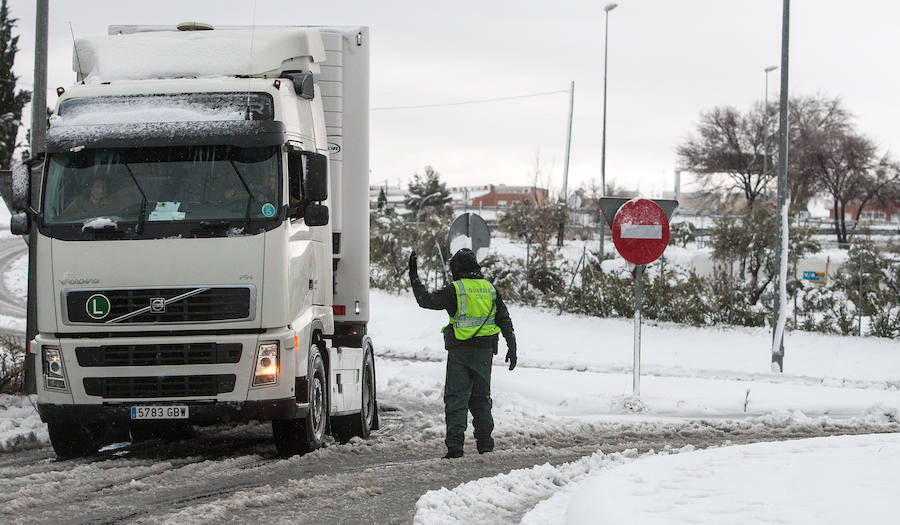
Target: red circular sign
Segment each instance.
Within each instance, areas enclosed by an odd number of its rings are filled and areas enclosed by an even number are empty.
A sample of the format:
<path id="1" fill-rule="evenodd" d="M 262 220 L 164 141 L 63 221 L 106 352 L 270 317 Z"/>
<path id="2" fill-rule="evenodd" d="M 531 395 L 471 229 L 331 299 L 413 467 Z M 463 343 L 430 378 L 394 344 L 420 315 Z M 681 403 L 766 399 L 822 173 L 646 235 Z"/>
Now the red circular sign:
<path id="1" fill-rule="evenodd" d="M 621 206 L 614 218 L 612 226 L 612 235 L 615 246 L 624 259 L 634 264 L 644 265 L 654 261 L 662 255 L 668 243 L 670 236 L 670 232 L 668 219 L 660 206 L 651 200 L 639 198 L 627 202 Z"/>

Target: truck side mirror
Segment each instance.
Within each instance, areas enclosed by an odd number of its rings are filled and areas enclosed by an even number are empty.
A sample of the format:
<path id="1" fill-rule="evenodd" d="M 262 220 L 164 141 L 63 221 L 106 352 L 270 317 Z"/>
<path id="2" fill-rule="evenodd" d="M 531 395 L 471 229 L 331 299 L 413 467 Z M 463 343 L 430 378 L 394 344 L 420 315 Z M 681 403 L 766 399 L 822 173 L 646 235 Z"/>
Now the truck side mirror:
<path id="1" fill-rule="evenodd" d="M 310 204 L 305 207 L 304 216 L 304 220 L 307 226 L 323 226 L 328 224 L 329 220 L 329 210 L 327 206 L 319 204 Z"/>
<path id="2" fill-rule="evenodd" d="M 287 71 L 282 72 L 281 76 L 288 79 L 292 82 L 295 94 L 299 97 L 308 100 L 312 100 L 314 97 L 314 77 L 311 72 L 295 71 Z"/>
<path id="3" fill-rule="evenodd" d="M 304 151 L 300 153 L 304 157 L 303 190 L 304 200 L 311 202 L 319 202 L 327 199 L 328 158 L 324 155 L 316 152 L 308 151 Z"/>
<path id="4" fill-rule="evenodd" d="M 14 166 L 12 173 L 12 205 L 15 210 L 25 210 L 31 205 L 31 168 L 29 162 L 23 162 Z"/>
<path id="5" fill-rule="evenodd" d="M 10 232 L 14 235 L 26 235 L 30 233 L 31 225 L 31 220 L 27 213 L 23 212 L 19 212 L 12 215 L 10 221 Z"/>

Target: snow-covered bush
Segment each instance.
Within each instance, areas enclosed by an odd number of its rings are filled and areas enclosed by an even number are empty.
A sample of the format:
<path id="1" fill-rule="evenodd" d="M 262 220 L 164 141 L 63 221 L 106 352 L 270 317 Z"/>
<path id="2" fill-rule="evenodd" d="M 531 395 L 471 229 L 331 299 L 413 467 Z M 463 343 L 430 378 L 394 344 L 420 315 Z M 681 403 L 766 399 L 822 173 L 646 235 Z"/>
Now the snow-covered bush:
<path id="1" fill-rule="evenodd" d="M 21 394 L 24 390 L 24 365 L 25 349 L 23 341 L 19 338 L 7 335 L 0 337 L 0 394 Z"/>
<path id="2" fill-rule="evenodd" d="M 407 223 L 398 215 L 388 208 L 386 214 L 379 211 L 370 213 L 370 286 L 391 291 L 398 291 L 407 289 L 409 285 L 406 272 L 409 249 L 405 245 Z"/>
<path id="3" fill-rule="evenodd" d="M 744 326 L 764 326 L 766 321 L 766 302 L 755 298 L 759 290 L 752 281 L 740 280 L 733 270 L 730 274 L 727 268 L 721 265 L 716 265 L 712 276 L 702 279 L 704 289 L 698 294 L 709 309 L 709 324 L 726 324 Z"/>
<path id="4" fill-rule="evenodd" d="M 806 282 L 798 291 L 797 327 L 802 330 L 824 333 L 833 333 L 845 335 L 849 335 L 856 332 L 858 318 L 855 304 L 849 301 L 844 292 L 833 279 L 825 285 L 814 285 Z"/>
<path id="5" fill-rule="evenodd" d="M 694 224 L 690 222 L 678 222 L 670 224 L 670 237 L 669 244 L 683 247 L 687 247 L 687 245 L 696 241 L 696 228 Z"/>
<path id="6" fill-rule="evenodd" d="M 874 336 L 894 338 L 900 336 L 900 294 L 897 289 L 900 276 L 900 259 L 895 253 L 884 251 L 870 241 L 857 239 L 851 244 L 847 261 L 830 281 L 824 286 L 804 283 L 798 294 L 798 328 L 805 330 L 846 335 L 859 334 L 860 324 L 864 325 L 863 332 Z"/>
<path id="7" fill-rule="evenodd" d="M 896 306 L 878 312 L 873 315 L 869 324 L 869 329 L 868 334 L 877 337 L 896 338 L 900 337 L 900 307 Z"/>
<path id="8" fill-rule="evenodd" d="M 423 282 L 443 282 L 441 255 L 445 262 L 449 255 L 445 248 L 449 225 L 443 209 L 424 207 L 418 217 L 397 214 L 393 209 L 374 210 L 370 211 L 370 283 L 372 287 L 398 292 L 409 288 L 408 270 L 408 260 L 412 249 L 418 253 L 419 275 Z M 438 249 L 442 251 L 439 256 Z"/>
<path id="9" fill-rule="evenodd" d="M 557 306 L 564 286 L 564 277 L 559 265 L 542 264 L 538 260 L 527 269 L 524 259 L 503 256 L 498 254 L 490 254 L 481 262 L 482 270 L 485 276 L 489 280 L 500 290 L 505 301 L 535 306 Z"/>
<path id="10" fill-rule="evenodd" d="M 689 324 L 695 326 L 701 326 L 709 323 L 710 309 L 704 297 L 704 281 L 692 271 L 669 263 L 665 257 L 661 257 L 659 261 L 650 266 L 644 278 L 644 288 L 643 315 L 648 319 Z"/>

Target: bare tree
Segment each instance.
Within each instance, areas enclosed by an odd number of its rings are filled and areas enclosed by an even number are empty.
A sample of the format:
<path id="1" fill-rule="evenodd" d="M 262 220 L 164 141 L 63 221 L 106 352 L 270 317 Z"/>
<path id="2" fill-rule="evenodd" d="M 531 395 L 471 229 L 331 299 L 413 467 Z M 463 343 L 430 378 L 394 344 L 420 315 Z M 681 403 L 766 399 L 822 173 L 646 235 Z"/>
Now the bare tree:
<path id="1" fill-rule="evenodd" d="M 839 99 L 807 99 L 805 111 L 801 112 L 805 120 L 796 127 L 801 138 L 791 155 L 795 157 L 794 165 L 799 177 L 811 184 L 817 185 L 832 198 L 835 231 L 839 245 L 847 246 L 856 226 L 848 229 L 847 207 L 857 208 L 852 220 L 857 221 L 863 209 L 877 201 L 882 190 L 891 190 L 900 178 L 900 170 L 887 154 L 879 156 L 877 147 L 871 139 L 857 131 L 853 123 L 851 114 L 842 107 Z"/>
<path id="2" fill-rule="evenodd" d="M 732 107 L 716 107 L 702 114 L 695 135 L 690 135 L 677 151 L 681 163 L 685 169 L 696 174 L 707 190 L 739 191 L 743 194 L 750 209 L 764 192 L 769 182 L 776 175 L 770 165 L 763 173 L 763 160 L 767 121 L 761 104 L 744 114 Z M 769 119 L 768 135 L 772 135 L 771 128 L 773 119 Z M 769 144 L 769 151 L 773 149 L 774 144 Z"/>
<path id="3" fill-rule="evenodd" d="M 803 209 L 816 194 L 823 192 L 817 171 L 809 168 L 813 156 L 818 155 L 819 148 L 818 143 L 823 135 L 835 135 L 849 132 L 852 116 L 844 106 L 840 98 L 827 98 L 820 96 L 806 96 L 791 98 L 789 111 L 790 135 L 788 177 L 788 187 L 791 210 Z"/>

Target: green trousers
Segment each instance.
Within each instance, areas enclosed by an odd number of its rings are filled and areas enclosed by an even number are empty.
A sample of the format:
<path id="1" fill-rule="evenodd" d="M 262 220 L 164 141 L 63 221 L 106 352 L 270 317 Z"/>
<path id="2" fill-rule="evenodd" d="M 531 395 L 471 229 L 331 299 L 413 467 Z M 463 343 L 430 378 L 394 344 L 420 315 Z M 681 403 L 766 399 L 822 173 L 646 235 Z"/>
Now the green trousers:
<path id="1" fill-rule="evenodd" d="M 494 443 L 491 435 L 494 425 L 491 412 L 492 404 L 490 394 L 491 366 L 493 355 L 491 347 L 484 348 L 455 348 L 448 351 L 444 396 L 446 427 L 446 436 L 445 443 L 449 452 L 459 452 L 463 450 L 464 437 L 467 426 L 467 412 L 471 412 L 473 419 L 474 434 L 478 451 L 483 452 L 493 451 Z"/>

